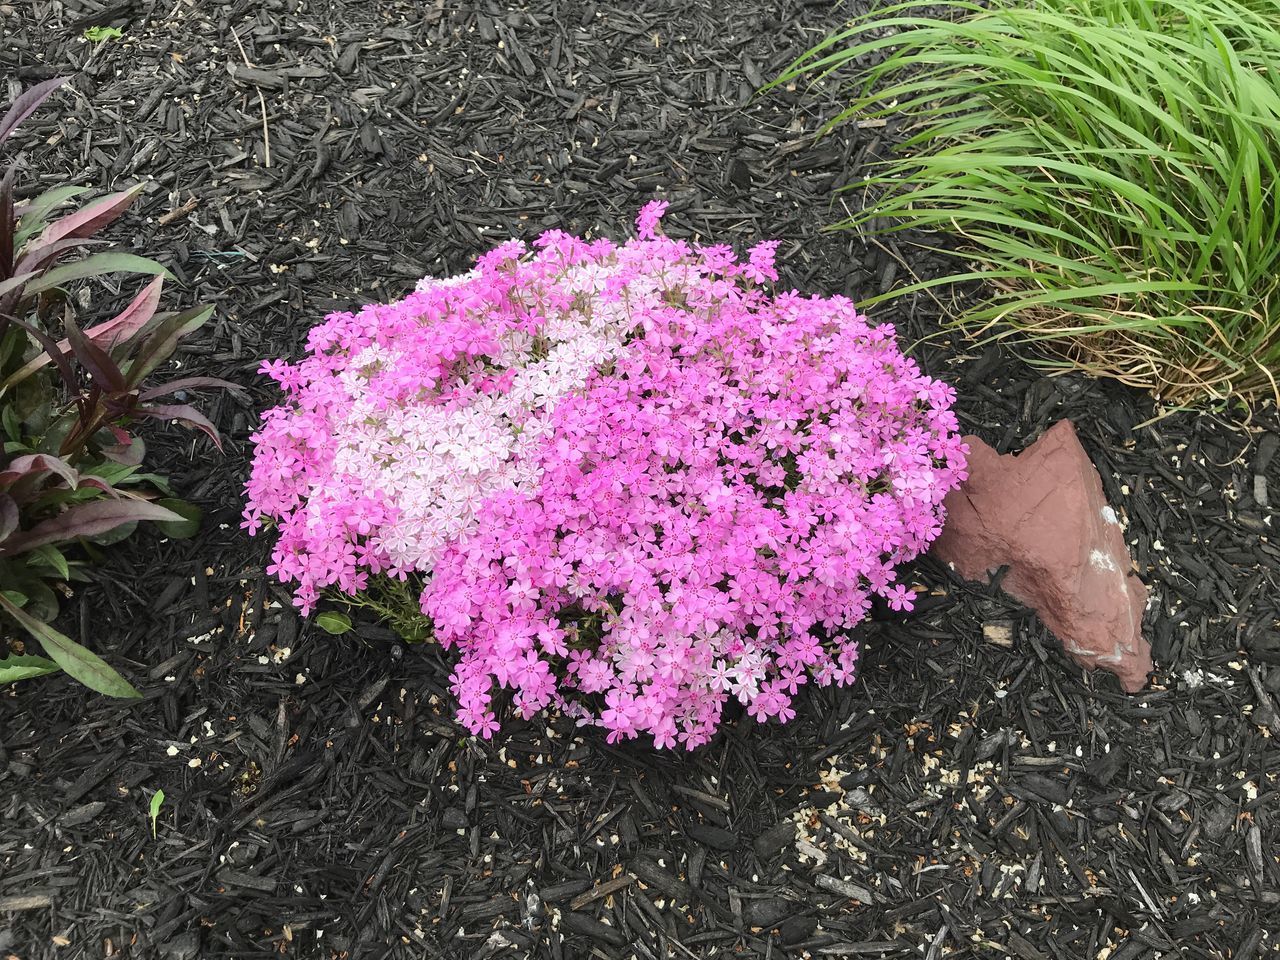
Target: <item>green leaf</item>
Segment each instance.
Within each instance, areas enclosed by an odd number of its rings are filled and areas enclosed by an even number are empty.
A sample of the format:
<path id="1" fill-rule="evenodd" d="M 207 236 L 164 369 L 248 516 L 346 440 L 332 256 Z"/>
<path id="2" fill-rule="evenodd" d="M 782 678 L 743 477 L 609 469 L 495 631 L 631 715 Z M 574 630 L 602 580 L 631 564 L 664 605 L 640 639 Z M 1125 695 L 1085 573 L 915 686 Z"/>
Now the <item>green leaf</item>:
<path id="1" fill-rule="evenodd" d="M 98 43 L 110 40 L 115 40 L 120 39 L 123 35 L 122 31 L 118 28 L 106 26 L 93 26 L 86 29 L 83 33 L 84 39 L 90 42 Z"/>
<path id="2" fill-rule="evenodd" d="M 0 685 L 7 684 L 56 672 L 59 668 L 55 662 L 42 657 L 31 655 L 11 655 L 0 660 Z"/>
<path id="3" fill-rule="evenodd" d="M 107 252 L 89 256 L 81 260 L 51 269 L 37 278 L 26 283 L 24 290 L 26 296 L 54 288 L 76 280 L 116 273 L 128 273 L 161 276 L 172 280 L 171 275 L 164 266 L 153 260 L 131 254 L 115 252 Z"/>
<path id="4" fill-rule="evenodd" d="M 142 695 L 100 657 L 47 624 L 33 618 L 0 593 L 0 606 L 41 644 L 48 656 L 69 675 L 91 689 L 108 696 L 126 699 L 140 699 Z"/>
<path id="5" fill-rule="evenodd" d="M 161 789 L 157 789 L 150 799 L 149 806 L 149 817 L 152 825 L 153 839 L 156 837 L 156 823 L 162 805 L 165 799 L 165 792 Z"/>
<path id="6" fill-rule="evenodd" d="M 0 591 L 0 597 L 2 597 L 10 603 L 21 608 L 29 601 L 26 595 L 18 591 L 8 589 Z"/>
<path id="7" fill-rule="evenodd" d="M 46 216 L 57 207 L 78 195 L 87 192 L 88 187 L 64 186 L 50 189 L 25 205 L 20 214 L 20 227 L 17 234 L 16 242 L 19 249 L 27 238 L 43 227 Z"/>
<path id="8" fill-rule="evenodd" d="M 65 580 L 69 575 L 69 566 L 61 551 L 51 544 L 47 544 L 33 550 L 27 560 L 28 564 L 35 563 L 52 568 Z"/>
<path id="9" fill-rule="evenodd" d="M 148 473 L 136 473 L 130 475 L 127 482 L 131 485 L 149 485 L 164 493 L 167 498 L 173 499 L 174 495 L 168 478 L 158 474 Z"/>
<path id="10" fill-rule="evenodd" d="M 186 501 L 175 498 L 167 498 L 154 501 L 160 506 L 165 508 L 182 517 L 181 521 L 160 521 L 156 525 L 165 536 L 175 539 L 187 539 L 195 535 L 200 527 L 203 514 L 199 507 Z"/>
<path id="11" fill-rule="evenodd" d="M 6 404 L 0 412 L 0 422 L 8 439 L 14 442 L 20 442 L 22 438 L 21 421 L 15 406 Z"/>
<path id="12" fill-rule="evenodd" d="M 352 630 L 352 622 L 348 616 L 339 612 L 327 611 L 316 615 L 314 622 L 319 628 L 332 635 L 342 635 Z"/>
<path id="13" fill-rule="evenodd" d="M 28 570 L 29 576 L 22 584 L 24 591 L 28 596 L 28 602 L 23 605 L 23 610 L 33 618 L 46 623 L 53 621 L 59 613 L 59 603 L 57 594 L 44 582 L 38 578 L 39 573 Z"/>
<path id="14" fill-rule="evenodd" d="M 138 525 L 136 521 L 122 524 L 111 530 L 86 538 L 91 542 L 99 546 L 111 546 L 126 540 L 136 532 Z"/>
<path id="15" fill-rule="evenodd" d="M 83 475 L 95 476 L 107 482 L 113 486 L 119 486 L 128 482 L 133 482 L 133 477 L 140 468 L 136 465 L 127 465 L 109 461 L 103 461 L 90 467 L 84 467 L 81 471 Z"/>

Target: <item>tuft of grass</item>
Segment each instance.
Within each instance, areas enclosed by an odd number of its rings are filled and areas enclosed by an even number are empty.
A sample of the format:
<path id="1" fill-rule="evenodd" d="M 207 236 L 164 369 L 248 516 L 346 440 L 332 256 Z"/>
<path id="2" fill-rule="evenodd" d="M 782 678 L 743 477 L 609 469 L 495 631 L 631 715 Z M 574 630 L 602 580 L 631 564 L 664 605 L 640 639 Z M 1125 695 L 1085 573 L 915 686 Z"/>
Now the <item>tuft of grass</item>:
<path id="1" fill-rule="evenodd" d="M 796 61 L 774 84 L 856 70 L 851 104 L 829 124 L 885 119 L 903 121 L 906 138 L 890 158 L 852 188 L 866 192 L 864 207 L 838 226 L 879 232 L 922 231 L 954 235 L 969 265 L 955 274 L 890 292 L 891 296 L 977 278 L 989 295 L 956 320 L 972 336 L 1036 344 L 1035 360 L 1057 370 L 1074 367 L 1150 389 L 1165 402 L 1274 395 L 1280 353 L 1280 0 L 960 0 L 941 8 L 925 0 L 910 0 L 859 18 Z"/>

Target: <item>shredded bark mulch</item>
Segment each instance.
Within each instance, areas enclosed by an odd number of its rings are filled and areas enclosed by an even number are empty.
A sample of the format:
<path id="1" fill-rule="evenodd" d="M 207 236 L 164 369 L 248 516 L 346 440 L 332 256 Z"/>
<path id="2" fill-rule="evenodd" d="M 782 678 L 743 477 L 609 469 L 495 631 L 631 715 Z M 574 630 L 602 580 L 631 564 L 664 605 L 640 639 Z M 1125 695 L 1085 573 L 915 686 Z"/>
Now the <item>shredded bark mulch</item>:
<path id="1" fill-rule="evenodd" d="M 1081 674 L 1033 616 L 993 589 L 958 583 L 928 558 L 912 574 L 928 590 L 910 618 L 883 613 L 866 627 L 862 679 L 850 690 L 811 692 L 788 727 L 736 719 L 715 743 L 689 756 L 608 744 L 556 717 L 510 723 L 491 744 L 465 737 L 451 719 L 447 654 L 404 646 L 376 626 L 336 639 L 299 620 L 263 571 L 267 545 L 239 532 L 239 499 L 255 412 L 274 398 L 254 373 L 261 358 L 296 355 L 307 328 L 330 310 L 404 293 L 420 275 L 458 272 L 496 240 L 552 227 L 621 237 L 646 198 L 670 198 L 669 233 L 741 243 L 779 236 L 791 285 L 863 298 L 938 265 L 915 250 L 820 231 L 858 198 L 832 190 L 859 177 L 895 137 L 894 124 L 815 136 L 836 105 L 829 89 L 752 92 L 855 8 L 794 0 L 614 4 L 551 0 L 523 7 L 381 0 L 40 0 L 0 3 L 0 71 L 10 89 L 74 69 L 74 90 L 32 121 L 16 144 L 45 186 L 68 179 L 101 190 L 147 179 L 148 193 L 119 238 L 168 263 L 178 279 L 171 301 L 216 303 L 219 319 L 182 354 L 184 367 L 254 385 L 251 403 L 222 396 L 203 401 L 229 437 L 225 457 L 176 430 L 152 436 L 156 465 L 208 511 L 202 535 L 187 543 L 136 537 L 68 604 L 66 627 L 125 671 L 145 693 L 141 704 L 110 702 L 56 676 L 0 695 L 0 957 L 615 957 L 808 956 L 1137 960 L 1160 955 L 1247 960 L 1276 953 L 1280 894 L 1280 566 L 1268 496 L 1280 497 L 1276 411 L 1155 415 L 1150 401 L 1126 389 L 1073 376 L 1045 380 L 1013 356 L 938 336 L 916 350 L 929 370 L 958 385 L 963 424 L 1002 450 L 1018 449 L 1063 416 L 1075 419 L 1154 596 L 1147 620 L 1159 669 L 1148 692 L 1126 697 L 1110 676 Z M 879 311 L 910 342 L 938 330 L 945 305 L 924 296 Z M 119 27 L 119 39 L 86 40 L 93 27 Z M 157 788 L 166 794 L 153 828 L 147 809 Z"/>

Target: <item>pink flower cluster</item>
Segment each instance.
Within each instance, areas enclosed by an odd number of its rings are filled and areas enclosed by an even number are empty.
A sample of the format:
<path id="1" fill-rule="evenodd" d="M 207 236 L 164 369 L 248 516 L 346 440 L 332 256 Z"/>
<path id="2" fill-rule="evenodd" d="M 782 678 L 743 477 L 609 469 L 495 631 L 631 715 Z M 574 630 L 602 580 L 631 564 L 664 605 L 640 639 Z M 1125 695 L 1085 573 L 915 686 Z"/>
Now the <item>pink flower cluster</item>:
<path id="1" fill-rule="evenodd" d="M 289 400 L 265 415 L 247 495 L 246 525 L 253 531 L 268 517 L 280 528 L 271 572 L 296 586 L 298 603 L 309 610 L 325 587 L 359 594 L 371 573 L 426 575 L 421 604 L 442 644 L 461 652 L 453 680 L 463 725 L 488 737 L 498 726 L 492 698 L 506 688 L 525 717 L 550 705 L 606 729 L 611 740 L 650 734 L 659 747 L 707 742 L 732 696 L 758 719 L 789 719 L 800 686 L 850 682 L 859 651 L 847 631 L 865 617 L 876 593 L 898 609 L 910 609 L 912 592 L 896 580 L 895 565 L 916 555 L 941 531 L 943 497 L 964 478 L 965 449 L 957 434 L 952 388 L 925 376 L 897 348 L 890 325 L 871 326 L 848 299 L 768 294 L 777 244 L 760 243 L 742 261 L 726 246 L 694 247 L 656 232 L 665 205 L 649 204 L 636 220 L 641 238 L 619 245 L 549 232 L 529 251 L 514 240 L 483 256 L 472 275 L 426 283 L 402 302 L 331 316 L 311 333 L 308 357 L 298 364 L 266 364 Z"/>

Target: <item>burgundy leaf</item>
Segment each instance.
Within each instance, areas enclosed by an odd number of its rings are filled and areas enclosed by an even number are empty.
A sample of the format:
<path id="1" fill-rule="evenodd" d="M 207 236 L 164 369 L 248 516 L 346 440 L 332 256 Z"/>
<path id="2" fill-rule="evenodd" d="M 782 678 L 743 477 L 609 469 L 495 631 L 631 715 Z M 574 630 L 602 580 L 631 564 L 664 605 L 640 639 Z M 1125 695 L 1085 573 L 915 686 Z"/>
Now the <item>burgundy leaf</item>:
<path id="1" fill-rule="evenodd" d="M 125 342 L 145 327 L 154 316 L 159 304 L 164 277 L 156 276 L 130 303 L 123 311 L 114 318 L 99 324 L 85 331 L 86 337 L 104 350 L 109 350 L 118 344 Z"/>
<path id="2" fill-rule="evenodd" d="M 80 477 L 73 467 L 60 458 L 44 454 L 31 454 L 15 458 L 4 471 L 0 473 L 0 488 L 7 488 L 23 477 L 40 474 L 55 473 L 64 479 L 70 489 L 75 489 Z"/>
<path id="3" fill-rule="evenodd" d="M 79 484 L 79 488 L 92 487 L 101 490 L 114 498 L 119 499 L 122 494 L 110 482 L 102 478 L 90 475 L 82 476 Z"/>
<path id="4" fill-rule="evenodd" d="M 181 521 L 183 517 L 170 510 L 146 501 L 134 499 L 96 501 L 73 506 L 57 516 L 38 524 L 30 530 L 16 535 L 0 545 L 0 556 L 22 553 L 46 544 L 103 534 L 124 524 L 140 521 Z"/>
<path id="5" fill-rule="evenodd" d="M 46 354 L 56 365 L 69 391 L 78 392 L 78 383 L 67 354 L 49 335 L 35 326 L 12 316 L 9 319 L 34 337 L 44 349 Z M 6 389 L 25 378 L 15 374 L 0 386 L 0 390 Z"/>
<path id="6" fill-rule="evenodd" d="M 89 246 L 104 245 L 107 241 L 72 237 L 46 243 L 40 240 L 33 241 L 24 246 L 22 256 L 18 258 L 14 266 L 15 271 L 38 272 L 48 267 L 64 253 Z"/>
<path id="7" fill-rule="evenodd" d="M 19 527 L 20 516 L 17 504 L 7 493 L 0 493 L 0 543 L 8 538 Z"/>
<path id="8" fill-rule="evenodd" d="M 165 316 L 150 335 L 138 355 L 129 366 L 128 373 L 130 384 L 137 384 L 171 355 L 183 337 L 202 326 L 213 313 L 213 306 L 191 308 L 182 312 Z"/>
<path id="9" fill-rule="evenodd" d="M 30 271 L 0 280 L 0 297 L 22 287 L 39 273 L 37 271 Z"/>
<path id="10" fill-rule="evenodd" d="M 35 111 L 57 88 L 69 81 L 71 77 L 61 77 L 45 81 L 32 87 L 16 98 L 0 122 L 0 145 L 4 142 L 16 127 Z"/>
<path id="11" fill-rule="evenodd" d="M 128 389 L 124 377 L 118 367 L 108 354 L 95 344 L 89 341 L 74 322 L 68 310 L 63 319 L 71 348 L 76 357 L 92 376 L 98 385 L 113 392 L 122 392 Z"/>
<path id="12" fill-rule="evenodd" d="M 93 343 L 107 350 L 135 335 L 152 317 L 158 304 L 163 277 L 155 277 L 117 317 L 98 324 L 84 331 L 85 337 Z M 50 356 L 47 350 L 34 358 L 12 375 L 0 386 L 0 390 L 7 388 L 27 378 L 50 361 Z M 56 344 L 62 352 L 68 350 L 71 344 L 64 338 Z"/>
<path id="13" fill-rule="evenodd" d="M 147 401 L 182 390 L 208 388 L 214 388 L 225 389 L 237 392 L 243 392 L 245 388 L 240 385 L 223 379 L 212 377 L 191 377 L 180 379 L 159 385 L 142 392 L 139 396 L 140 400 Z"/>
<path id="14" fill-rule="evenodd" d="M 50 224 L 40 236 L 39 242 L 50 243 L 65 237 L 80 238 L 89 237 L 118 218 L 136 198 L 143 188 L 144 183 L 138 183 L 127 190 L 103 198 Z"/>
<path id="15" fill-rule="evenodd" d="M 13 173 L 9 170 L 0 181 L 0 280 L 7 279 L 14 273 L 14 248 L 16 229 L 16 217 L 13 194 Z"/>
<path id="16" fill-rule="evenodd" d="M 163 420 L 177 420 L 200 430 L 210 437 L 220 452 L 222 448 L 219 434 L 214 424 L 191 405 L 152 405 L 138 408 L 135 412 L 137 416 Z"/>

